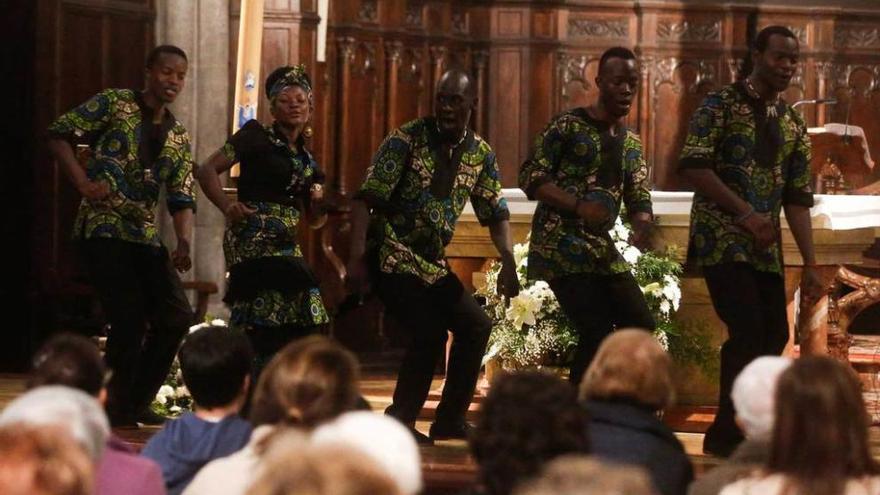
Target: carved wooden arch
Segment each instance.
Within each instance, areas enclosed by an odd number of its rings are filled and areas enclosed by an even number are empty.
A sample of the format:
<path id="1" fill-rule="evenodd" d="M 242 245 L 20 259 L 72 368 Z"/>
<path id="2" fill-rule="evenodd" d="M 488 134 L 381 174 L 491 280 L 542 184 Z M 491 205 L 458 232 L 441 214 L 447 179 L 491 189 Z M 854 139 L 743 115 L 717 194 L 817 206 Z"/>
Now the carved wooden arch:
<path id="1" fill-rule="evenodd" d="M 880 303 L 880 278 L 859 274 L 842 265 L 835 278 L 833 294 L 842 287 L 848 287 L 855 290 L 841 297 L 836 297 L 835 302 L 829 305 L 829 323 L 836 323 L 843 332 L 847 332 L 852 321 L 863 311 L 873 305 Z M 836 306 L 836 314 L 832 310 L 832 306 Z"/>

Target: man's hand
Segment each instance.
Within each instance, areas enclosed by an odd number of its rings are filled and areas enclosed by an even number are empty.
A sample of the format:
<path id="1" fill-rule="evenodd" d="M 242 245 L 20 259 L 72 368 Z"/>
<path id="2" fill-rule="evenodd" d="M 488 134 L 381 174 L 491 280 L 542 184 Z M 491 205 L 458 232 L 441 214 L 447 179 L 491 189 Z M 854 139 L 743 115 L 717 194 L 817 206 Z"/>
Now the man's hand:
<path id="1" fill-rule="evenodd" d="M 369 288 L 369 277 L 366 262 L 363 257 L 357 257 L 349 260 L 346 267 L 345 285 L 348 292 L 354 294 L 363 294 L 367 292 Z"/>
<path id="2" fill-rule="evenodd" d="M 777 239 L 777 232 L 773 223 L 768 215 L 756 213 L 752 213 L 737 224 L 743 228 L 754 237 L 756 248 L 760 250 L 766 249 L 774 243 Z"/>
<path id="3" fill-rule="evenodd" d="M 799 286 L 801 300 L 805 305 L 809 306 L 813 305 L 826 294 L 826 288 L 818 268 L 814 265 L 806 265 L 803 269 Z"/>
<path id="4" fill-rule="evenodd" d="M 629 240 L 632 245 L 642 251 L 646 251 L 651 249 L 651 240 L 654 230 L 654 225 L 650 218 L 650 215 L 646 214 L 644 216 L 638 215 L 631 218 L 632 232 Z"/>
<path id="5" fill-rule="evenodd" d="M 593 226 L 601 225 L 607 222 L 610 216 L 610 211 L 601 203 L 596 201 L 578 200 L 575 211 L 576 215 L 585 221 L 588 225 Z"/>
<path id="6" fill-rule="evenodd" d="M 190 245 L 188 240 L 184 239 L 178 239 L 177 248 L 171 253 L 172 263 L 177 270 L 182 273 L 187 272 L 192 266 L 192 262 L 190 256 Z"/>
<path id="7" fill-rule="evenodd" d="M 520 287 L 515 264 L 512 262 L 502 262 L 502 267 L 498 277 L 497 288 L 498 293 L 508 298 L 516 297 L 519 293 Z"/>
<path id="8" fill-rule="evenodd" d="M 99 201 L 105 199 L 110 193 L 110 189 L 109 184 L 103 181 L 99 181 L 85 180 L 83 183 L 77 184 L 76 188 L 83 197 L 89 201 Z"/>
<path id="9" fill-rule="evenodd" d="M 228 223 L 232 224 L 236 223 L 257 212 L 257 210 L 250 208 L 243 203 L 236 201 L 230 203 L 225 209 L 224 213 Z"/>

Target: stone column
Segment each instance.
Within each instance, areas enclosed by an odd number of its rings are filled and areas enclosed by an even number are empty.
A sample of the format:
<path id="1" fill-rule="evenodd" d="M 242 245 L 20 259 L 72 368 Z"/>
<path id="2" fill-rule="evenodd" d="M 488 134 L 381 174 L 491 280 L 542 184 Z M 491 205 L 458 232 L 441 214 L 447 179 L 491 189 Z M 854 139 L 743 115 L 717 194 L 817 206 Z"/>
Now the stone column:
<path id="1" fill-rule="evenodd" d="M 196 163 L 203 162 L 224 143 L 229 134 L 231 122 L 229 107 L 229 0 L 199 0 L 193 1 L 157 0 L 156 44 L 173 44 L 183 49 L 188 54 L 189 66 L 185 88 L 172 109 L 176 117 L 187 127 L 192 139 L 193 153 Z M 183 277 L 187 280 L 211 281 L 218 285 L 220 293 L 211 297 L 207 314 L 226 318 L 229 312 L 222 302 L 222 295 L 225 288 L 225 265 L 222 248 L 225 220 L 223 215 L 204 195 L 199 188 L 192 247 L 193 269 Z M 163 238 L 170 250 L 174 249 L 175 243 L 172 224 L 166 212 L 161 212 Z"/>

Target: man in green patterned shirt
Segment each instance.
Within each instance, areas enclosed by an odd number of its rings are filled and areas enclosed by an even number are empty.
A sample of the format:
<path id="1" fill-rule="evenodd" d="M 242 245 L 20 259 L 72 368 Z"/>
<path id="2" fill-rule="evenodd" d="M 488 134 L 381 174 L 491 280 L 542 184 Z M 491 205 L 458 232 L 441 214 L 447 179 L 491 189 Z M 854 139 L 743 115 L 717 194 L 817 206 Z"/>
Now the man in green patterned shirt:
<path id="1" fill-rule="evenodd" d="M 146 86 L 144 90 L 106 89 L 57 119 L 49 128 L 49 148 L 71 182 L 83 197 L 74 225 L 73 234 L 111 327 L 107 342 L 106 361 L 113 373 L 108 389 L 107 411 L 113 426 L 135 426 L 137 422 L 156 423 L 162 420 L 149 412 L 149 405 L 166 376 L 180 341 L 192 323 L 192 312 L 175 269 L 183 273 L 191 268 L 189 249 L 195 203 L 189 134 L 166 108 L 182 90 L 187 70 L 187 57 L 181 49 L 167 44 L 151 50 L 146 63 Z M 165 185 L 168 209 L 173 217 L 177 246 L 170 256 L 161 243 L 155 220 L 155 210 L 161 185 Z M 87 144 L 91 149 L 91 155 L 84 169 L 76 159 L 73 148 L 77 144 Z"/>
<path id="2" fill-rule="evenodd" d="M 578 384 L 602 341 L 614 328 L 633 327 L 654 330 L 655 323 L 630 266 L 617 250 L 609 232 L 618 216 L 623 201 L 633 228 L 633 242 L 639 247 L 645 247 L 652 218 L 652 208 L 648 183 L 648 172 L 638 135 L 623 126 L 638 88 L 639 73 L 635 55 L 626 47 L 613 47 L 601 55 L 596 82 L 600 95 L 593 105 L 567 111 L 553 118 L 536 140 L 531 155 L 520 168 L 519 183 L 529 198 L 539 200 L 533 219 L 528 259 L 528 279 L 548 282 L 563 310 L 578 331 L 579 339 L 570 370 L 571 384 Z"/>
<path id="3" fill-rule="evenodd" d="M 754 67 L 746 78 L 707 96 L 692 118 L 679 164 L 679 171 L 695 188 L 691 217 L 689 259 L 701 268 L 716 312 L 727 326 L 729 339 L 722 345 L 719 410 L 704 439 L 704 452 L 728 456 L 743 437 L 734 420 L 735 415 L 730 394 L 735 377 L 748 363 L 760 355 L 780 355 L 789 339 L 780 231 L 780 211 L 784 205 L 787 220 L 804 260 L 805 268 L 801 284 L 801 298 L 814 301 L 821 293 L 814 252 L 809 208 L 814 204 L 810 182 L 810 143 L 802 117 L 779 96 L 788 86 L 797 68 L 799 53 L 797 37 L 783 26 L 772 26 L 760 31 L 750 57 Z"/>
<path id="4" fill-rule="evenodd" d="M 489 226 L 491 237 L 501 256 L 503 265 L 498 286 L 507 297 L 515 296 L 519 289 L 509 233 L 509 212 L 503 196 L 495 154 L 484 140 L 466 127 L 477 99 L 473 81 L 466 73 L 454 70 L 445 73 L 440 79 L 436 96 L 436 116 L 412 121 L 391 132 L 376 153 L 354 203 L 348 283 L 353 292 L 363 292 L 370 271 L 373 286 L 388 311 L 409 327 L 413 337 L 401 365 L 392 405 L 385 411 L 410 427 L 419 442 L 428 443 L 431 439 L 466 438 L 468 427 L 464 419 L 474 391 L 482 358 L 491 328 L 491 320 L 451 270 L 443 252 L 452 238 L 456 221 L 469 199 L 481 224 Z M 435 365 L 443 352 L 448 329 L 454 336 L 448 364 L 446 381 L 429 438 L 414 430 L 414 423 L 428 395 Z"/>

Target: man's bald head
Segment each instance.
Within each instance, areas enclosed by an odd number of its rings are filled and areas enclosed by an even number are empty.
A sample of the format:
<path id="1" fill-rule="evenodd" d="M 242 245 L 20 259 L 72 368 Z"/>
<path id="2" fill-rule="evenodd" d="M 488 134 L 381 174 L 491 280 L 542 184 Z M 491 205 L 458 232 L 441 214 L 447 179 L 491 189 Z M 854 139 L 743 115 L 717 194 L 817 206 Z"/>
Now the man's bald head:
<path id="1" fill-rule="evenodd" d="M 477 100 L 475 85 L 470 75 L 461 70 L 452 69 L 445 72 L 438 81 L 435 99 L 435 115 L 438 128 L 445 139 L 453 142 L 459 139 L 464 134 Z"/>

